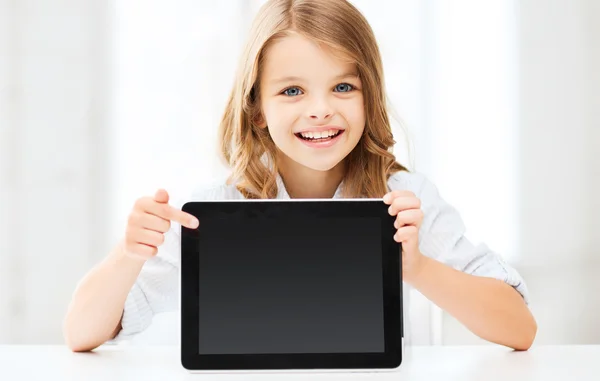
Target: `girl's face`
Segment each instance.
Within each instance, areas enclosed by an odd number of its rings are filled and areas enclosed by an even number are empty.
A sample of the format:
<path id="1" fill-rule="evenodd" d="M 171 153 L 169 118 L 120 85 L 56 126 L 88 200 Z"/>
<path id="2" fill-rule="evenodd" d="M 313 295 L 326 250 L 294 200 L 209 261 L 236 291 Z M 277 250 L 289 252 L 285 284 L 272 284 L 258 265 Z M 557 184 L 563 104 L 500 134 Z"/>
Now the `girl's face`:
<path id="1" fill-rule="evenodd" d="M 344 61 L 300 35 L 292 35 L 277 41 L 270 46 L 266 54 L 260 82 L 263 120 L 258 126 L 267 127 L 272 138 L 280 153 L 290 158 L 297 163 L 314 170 L 327 171 L 339 164 L 357 145 L 365 127 L 364 105 L 361 84 L 355 65 Z"/>

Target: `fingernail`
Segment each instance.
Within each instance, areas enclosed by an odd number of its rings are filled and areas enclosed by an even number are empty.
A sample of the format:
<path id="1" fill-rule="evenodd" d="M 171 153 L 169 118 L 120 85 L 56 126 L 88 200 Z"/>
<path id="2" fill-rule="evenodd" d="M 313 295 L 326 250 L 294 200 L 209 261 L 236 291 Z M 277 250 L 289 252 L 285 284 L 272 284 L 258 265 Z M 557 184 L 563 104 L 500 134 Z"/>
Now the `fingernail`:
<path id="1" fill-rule="evenodd" d="M 196 219 L 191 219 L 189 223 L 190 227 L 194 229 L 198 227 L 199 225 L 199 221 Z"/>

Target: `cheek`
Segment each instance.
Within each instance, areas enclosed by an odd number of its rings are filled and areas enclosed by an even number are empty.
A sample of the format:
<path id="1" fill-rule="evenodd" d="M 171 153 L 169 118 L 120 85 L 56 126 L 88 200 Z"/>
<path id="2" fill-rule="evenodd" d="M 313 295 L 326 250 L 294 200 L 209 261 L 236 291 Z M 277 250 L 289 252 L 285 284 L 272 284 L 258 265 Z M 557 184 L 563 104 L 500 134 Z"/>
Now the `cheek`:
<path id="1" fill-rule="evenodd" d="M 267 102 L 263 101 L 261 104 L 261 109 L 263 117 L 265 122 L 268 126 L 272 124 L 272 121 L 276 120 L 277 114 L 276 112 L 277 108 L 271 103 L 273 102 Z"/>
<path id="2" fill-rule="evenodd" d="M 365 112 L 364 108 L 363 97 L 362 96 L 354 98 L 348 102 L 344 106 L 344 116 L 347 122 L 354 131 L 362 133 L 365 125 Z"/>
<path id="3" fill-rule="evenodd" d="M 297 112 L 295 109 L 294 104 L 287 104 L 279 102 L 264 102 L 262 106 L 263 114 L 267 125 L 272 136 L 282 136 L 290 133 L 290 126 L 292 126 L 297 117 Z"/>

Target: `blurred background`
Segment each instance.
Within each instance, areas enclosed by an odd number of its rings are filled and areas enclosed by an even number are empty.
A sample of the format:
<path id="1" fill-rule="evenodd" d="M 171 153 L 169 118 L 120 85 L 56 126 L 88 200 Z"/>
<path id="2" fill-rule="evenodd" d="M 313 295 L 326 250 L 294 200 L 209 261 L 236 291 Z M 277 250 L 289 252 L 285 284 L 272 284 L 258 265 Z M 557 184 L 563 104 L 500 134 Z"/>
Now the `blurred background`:
<path id="1" fill-rule="evenodd" d="M 0 344 L 61 344 L 61 322 L 78 279 L 105 256 L 123 234 L 126 219 L 135 199 L 163 187 L 175 194 L 222 179 L 227 174 L 216 157 L 216 133 L 242 44 L 261 0 L 94 1 L 0 0 Z M 353 0 L 374 28 L 384 59 L 387 92 L 398 120 L 394 125 L 397 157 L 411 169 L 424 173 L 438 186 L 442 196 L 461 212 L 472 242 L 485 242 L 522 273 L 531 291 L 531 306 L 540 326 L 536 344 L 600 344 L 600 252 L 598 240 L 600 221 L 600 101 L 600 3 L 596 0 Z M 481 343 L 452 318 L 417 296 L 411 312 L 417 344 L 451 345 Z M 160 316 L 144 336 L 158 340 L 174 339 L 177 317 Z"/>

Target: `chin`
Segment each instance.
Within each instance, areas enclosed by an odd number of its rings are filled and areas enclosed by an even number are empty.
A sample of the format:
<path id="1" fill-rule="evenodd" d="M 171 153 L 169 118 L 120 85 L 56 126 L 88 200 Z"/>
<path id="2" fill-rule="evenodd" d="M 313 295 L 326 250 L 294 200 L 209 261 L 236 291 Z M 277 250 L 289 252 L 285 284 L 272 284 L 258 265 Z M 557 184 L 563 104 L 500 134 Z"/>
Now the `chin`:
<path id="1" fill-rule="evenodd" d="M 306 162 L 307 161 L 299 161 L 299 163 L 308 168 L 317 171 L 325 172 L 329 171 L 333 169 L 341 163 L 345 159 L 343 158 L 336 160 L 326 160 Z"/>
<path id="2" fill-rule="evenodd" d="M 314 165 L 302 164 L 306 167 L 315 171 L 326 172 L 332 170 L 337 164 L 337 163 L 333 165 L 322 165 L 324 164 L 318 165 Z"/>
<path id="3" fill-rule="evenodd" d="M 331 150 L 329 152 L 307 151 L 303 146 L 299 149 L 293 149 L 285 150 L 279 149 L 279 152 L 284 159 L 308 169 L 321 172 L 326 172 L 334 169 L 341 164 L 342 164 L 351 152 L 347 147 L 338 147 L 343 149 Z"/>

